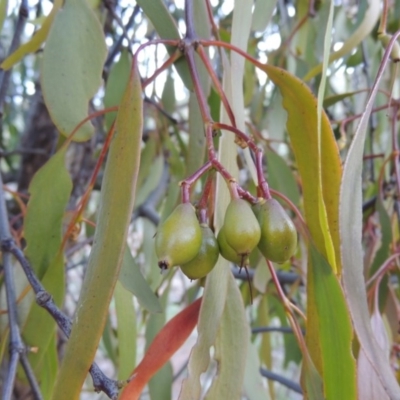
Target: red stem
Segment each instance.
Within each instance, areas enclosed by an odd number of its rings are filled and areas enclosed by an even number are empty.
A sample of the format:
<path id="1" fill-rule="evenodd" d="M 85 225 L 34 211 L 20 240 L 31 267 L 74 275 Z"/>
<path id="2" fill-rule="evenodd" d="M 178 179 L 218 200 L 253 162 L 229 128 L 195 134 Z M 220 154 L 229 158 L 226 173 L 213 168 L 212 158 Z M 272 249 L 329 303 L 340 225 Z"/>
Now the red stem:
<path id="1" fill-rule="evenodd" d="M 208 72 L 213 82 L 214 86 L 222 101 L 224 106 L 232 125 L 236 127 L 236 123 L 234 115 L 224 91 L 220 82 L 207 56 L 204 51 L 204 49 L 202 46 L 198 46 L 196 50 Z"/>
<path id="2" fill-rule="evenodd" d="M 179 49 L 177 49 L 149 78 L 145 79 L 142 83 L 142 89 L 143 89 L 150 83 L 161 73 L 166 69 L 169 67 L 177 60 L 182 56 L 182 54 Z"/>

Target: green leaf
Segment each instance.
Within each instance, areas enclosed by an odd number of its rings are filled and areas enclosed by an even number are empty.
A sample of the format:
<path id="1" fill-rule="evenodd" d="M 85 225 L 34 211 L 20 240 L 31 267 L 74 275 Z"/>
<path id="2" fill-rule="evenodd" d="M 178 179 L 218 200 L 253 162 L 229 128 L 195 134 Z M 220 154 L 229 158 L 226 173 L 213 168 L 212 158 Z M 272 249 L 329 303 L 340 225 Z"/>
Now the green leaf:
<path id="1" fill-rule="evenodd" d="M 138 183 L 140 182 L 141 184 L 138 191 L 137 197 L 135 201 L 135 208 L 138 207 L 146 201 L 148 197 L 157 187 L 160 183 L 160 180 L 163 174 L 163 170 L 165 169 L 165 164 L 164 157 L 161 155 L 154 158 L 155 154 L 149 154 L 150 152 L 144 150 L 151 150 L 151 146 L 155 150 L 154 146 L 152 145 L 148 148 L 146 144 L 146 148 L 142 151 L 142 156 L 151 156 L 145 158 L 141 164 L 141 170 L 139 174 Z M 154 157 L 153 159 L 149 158 L 152 156 Z"/>
<path id="2" fill-rule="evenodd" d="M 43 56 L 41 81 L 44 99 L 52 119 L 59 131 L 64 135 L 69 135 L 74 129 L 88 114 L 88 102 L 95 94 L 102 82 L 102 70 L 106 55 L 106 46 L 102 28 L 97 18 L 85 0 L 68 0 L 62 10 L 57 14 L 48 36 Z M 90 122 L 86 122 L 78 131 L 73 140 L 82 141 L 88 140 L 92 136 L 94 129 Z"/>
<path id="3" fill-rule="evenodd" d="M 204 130 L 204 126 L 197 98 L 194 92 L 191 91 L 189 101 L 189 135 L 188 152 L 186 160 L 187 167 L 186 174 L 188 177 L 192 174 L 204 164 L 206 149 L 206 140 Z"/>
<path id="4" fill-rule="evenodd" d="M 31 352 L 28 355 L 31 366 L 35 373 L 38 377 L 42 375 L 43 360 L 46 356 L 53 339 L 57 333 L 57 328 L 56 323 L 46 310 L 40 307 L 34 302 L 33 302 L 22 331 L 24 340 L 28 345 L 39 349 L 37 353 Z M 60 308 L 64 299 L 65 289 L 64 259 L 62 254 L 58 254 L 54 260 L 50 264 L 42 280 L 43 285 L 52 296 L 55 303 Z"/>
<path id="5" fill-rule="evenodd" d="M 0 68 L 7 70 L 11 68 L 15 64 L 21 60 L 27 54 L 36 52 L 40 47 L 47 37 L 55 17 L 64 2 L 61 0 L 55 0 L 53 7 L 49 15 L 45 19 L 41 27 L 28 42 L 20 46 L 10 55 L 1 63 Z M 7 0 L 2 0 L 1 5 L 1 15 L 3 12 L 3 7 L 5 7 L 5 14 L 7 7 Z M 3 24 L 1 21 L 0 28 L 1 28 Z"/>
<path id="6" fill-rule="evenodd" d="M 316 304 L 318 327 L 318 338 L 320 343 L 323 371 L 324 392 L 327 400 L 342 399 L 357 399 L 356 376 L 356 364 L 352 354 L 353 331 L 347 305 L 340 284 L 331 267 L 315 247 L 311 243 L 309 257 L 308 284 L 314 287 L 313 293 L 315 297 L 309 300 Z"/>
<path id="7" fill-rule="evenodd" d="M 131 68 L 131 64 L 132 62 L 130 53 L 124 49 L 121 53 L 120 58 L 112 67 L 109 74 L 106 85 L 105 89 L 104 100 L 104 107 L 107 108 L 115 106 L 118 106 L 122 98 L 125 89 L 128 82 Z M 116 117 L 117 112 L 110 112 L 105 115 L 105 120 L 108 130 L 111 126 Z"/>
<path id="8" fill-rule="evenodd" d="M 129 249 L 127 247 L 124 252 L 121 269 L 119 277 L 119 280 L 122 285 L 137 298 L 142 307 L 143 307 L 152 313 L 159 313 L 163 311 L 158 299 L 143 276 L 137 264 L 133 258 Z"/>
<path id="9" fill-rule="evenodd" d="M 295 205 L 298 205 L 300 201 L 300 194 L 299 187 L 294 176 L 292 171 L 283 158 L 274 152 L 267 149 L 265 153 L 268 169 L 268 183 L 270 187 L 280 192 L 290 199 Z"/>
<path id="10" fill-rule="evenodd" d="M 343 100 L 349 97 L 351 97 L 361 92 L 359 91 L 355 91 L 351 92 L 343 93 L 327 97 L 324 98 L 323 103 L 323 107 L 326 108 L 327 108 L 337 103 L 338 102 Z"/>
<path id="11" fill-rule="evenodd" d="M 340 271 L 340 246 L 338 221 L 339 205 L 339 191 L 341 175 L 341 163 L 338 149 L 327 115 L 322 111 L 321 119 L 321 152 L 319 152 L 318 137 L 317 101 L 307 86 L 297 78 L 284 70 L 270 65 L 264 65 L 263 69 L 275 85 L 279 86 L 283 99 L 283 105 L 288 114 L 287 127 L 298 168 L 302 181 L 305 215 L 309 230 L 318 249 L 329 261 L 333 269 Z"/>
<path id="12" fill-rule="evenodd" d="M 363 19 L 357 28 L 349 38 L 344 42 L 342 47 L 338 50 L 332 53 L 329 58 L 329 64 L 349 53 L 359 45 L 371 32 L 375 26 L 379 18 L 380 14 L 380 0 L 369 0 L 369 6 L 366 12 Z M 304 76 L 303 80 L 307 81 L 319 74 L 322 70 L 322 62 L 312 69 Z"/>
<path id="13" fill-rule="evenodd" d="M 270 1 L 260 0 L 255 0 L 254 3 L 255 3 L 254 8 L 252 20 L 252 30 L 259 31 L 264 31 L 267 27 L 270 21 L 276 6 L 277 0 Z"/>
<path id="14" fill-rule="evenodd" d="M 137 335 L 136 322 L 136 314 L 133 302 L 132 294 L 124 288 L 120 282 L 117 282 L 114 293 L 115 304 L 117 320 L 118 350 L 118 380 L 125 380 L 129 378 L 130 374 L 136 365 L 136 339 Z"/>
<path id="15" fill-rule="evenodd" d="M 211 400 L 228 399 L 235 399 L 240 398 L 243 386 L 247 356 L 247 349 L 250 339 L 250 333 L 247 321 L 242 298 L 235 280 L 232 274 L 228 274 L 228 284 L 226 301 L 224 310 L 221 319 L 215 345 L 215 359 L 218 365 L 218 374 L 214 379 L 210 388 L 207 394 L 207 398 Z"/>
<path id="16" fill-rule="evenodd" d="M 108 311 L 109 305 L 120 270 L 126 246 L 127 234 L 135 197 L 137 177 L 140 163 L 143 109 L 140 77 L 135 66 L 120 105 L 116 122 L 116 132 L 110 146 L 106 164 L 100 197 L 99 214 L 92 248 L 82 289 L 69 340 L 65 350 L 65 354 L 56 383 L 53 398 L 59 400 L 75 400 L 79 398 L 81 388 L 90 366 L 93 361 L 104 327 Z"/>
<path id="17" fill-rule="evenodd" d="M 321 377 L 309 357 L 305 357 L 303 361 L 303 365 L 301 378 L 301 382 L 304 394 L 304 398 L 308 400 L 325 400 L 325 396 L 323 390 L 323 386 Z"/>
<path id="18" fill-rule="evenodd" d="M 101 344 L 104 349 L 107 356 L 114 365 L 117 364 L 117 360 L 116 347 L 115 338 L 113 330 L 113 328 L 111 325 L 110 317 L 108 317 L 103 331 L 101 342 Z"/>
<path id="19" fill-rule="evenodd" d="M 264 386 L 262 377 L 259 371 L 260 365 L 260 361 L 257 350 L 257 346 L 250 341 L 248 344 L 248 348 L 245 366 L 245 374 L 244 381 L 243 390 L 246 396 L 250 400 L 269 400 L 270 398 L 268 391 Z"/>
<path id="20" fill-rule="evenodd" d="M 67 148 L 61 148 L 43 167 L 38 170 L 31 182 L 29 187 L 30 197 L 27 207 L 24 230 L 27 245 L 25 253 L 38 277 L 41 278 L 60 249 L 62 238 L 62 224 L 65 211 L 72 188 L 72 182 L 65 165 L 65 156 Z"/>
<path id="21" fill-rule="evenodd" d="M 58 362 L 57 345 L 55 339 L 57 335 L 53 335 L 42 362 L 43 365 L 41 365 L 42 371 L 40 375 L 40 388 L 43 396 L 43 400 L 50 400 L 54 386 L 54 384 L 58 370 Z"/>
<path id="22" fill-rule="evenodd" d="M 362 233 L 362 173 L 364 145 L 371 112 L 375 102 L 375 98 L 387 63 L 391 49 L 387 48 L 378 74 L 366 103 L 364 111 L 358 125 L 346 159 L 341 183 L 339 220 L 342 254 L 343 276 L 343 283 L 349 310 L 351 314 L 354 326 L 360 345 L 368 360 L 372 364 L 377 375 L 390 398 L 395 399 L 400 399 L 400 389 L 388 360 L 383 356 L 382 351 L 374 338 L 371 327 L 364 279 L 363 260 Z"/>
<path id="23" fill-rule="evenodd" d="M 390 249 L 392 242 L 392 227 L 391 220 L 380 196 L 378 195 L 376 202 L 376 209 L 378 213 L 379 217 L 381 236 L 381 243 L 379 248 L 376 254 L 369 272 L 369 276 L 372 276 L 385 261 L 390 253 Z"/>

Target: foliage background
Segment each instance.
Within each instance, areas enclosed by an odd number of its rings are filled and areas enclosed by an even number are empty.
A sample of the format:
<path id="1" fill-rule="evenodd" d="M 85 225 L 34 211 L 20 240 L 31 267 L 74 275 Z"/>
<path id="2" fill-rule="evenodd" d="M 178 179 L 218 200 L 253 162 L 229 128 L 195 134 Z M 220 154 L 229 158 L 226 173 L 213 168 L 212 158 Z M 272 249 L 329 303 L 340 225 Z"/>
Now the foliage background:
<path id="1" fill-rule="evenodd" d="M 67 0 L 63 9 L 69 11 L 57 37 L 54 25 L 46 41 L 26 50 L 9 74 L 2 69 L 0 92 L 1 132 L 1 168 L 13 238 L 24 250 L 39 278 L 68 316 L 73 317 L 92 246 L 95 222 L 99 224 L 100 189 L 104 183 L 104 163 L 94 181 L 90 181 L 116 113 L 99 114 L 76 135 L 78 139 L 65 148 L 66 174 L 62 160 L 53 157 L 75 125 L 89 113 L 119 105 L 129 78 L 132 52 L 149 40 L 176 34 L 167 21 L 174 21 L 182 36 L 185 31 L 183 2 L 175 1 L 99 1 Z M 254 1 L 210 1 L 221 40 L 239 46 L 262 63 L 278 66 L 306 82 L 327 114 L 343 164 L 362 114 L 366 136 L 362 174 L 363 216 L 358 223 L 362 232 L 364 276 L 366 280 L 382 267 L 388 274 L 380 281 L 379 306 L 374 305 L 375 289 L 369 289 L 367 300 L 375 332 L 380 332 L 386 360 L 397 366 L 398 282 L 397 264 L 399 205 L 398 145 L 397 141 L 398 83 L 397 66 L 391 62 L 381 76 L 377 74 L 385 51 L 378 39 L 380 2 L 291 2 L 258 0 Z M 126 380 L 166 321 L 190 304 L 204 289 L 196 282 L 191 282 L 177 269 L 160 276 L 153 248 L 157 224 L 168 216 L 179 200 L 179 182 L 200 167 L 206 159 L 203 125 L 196 98 L 182 63 L 161 73 L 144 91 L 141 157 L 134 206 L 127 239 L 130 251 L 124 253 L 120 278 L 117 282 L 96 358 L 109 377 Z M 223 277 L 226 286 L 239 288 L 245 308 L 237 297 L 227 297 L 227 303 L 243 320 L 228 319 L 219 334 L 220 343 L 235 343 L 220 350 L 229 363 L 228 383 L 243 375 L 244 398 L 298 399 L 302 397 L 282 384 L 260 377 L 272 371 L 287 378 L 299 389 L 302 355 L 264 260 L 255 254 L 250 271 L 254 300 L 252 305 L 245 274 L 232 265 L 232 272 L 214 276 L 205 293 L 217 293 Z M 311 161 L 318 153 L 308 140 L 315 132 L 301 132 L 305 125 L 295 119 L 290 130 L 287 124 L 288 112 L 283 103 L 284 89 L 272 78 L 249 63 L 243 64 L 228 53 L 211 47 L 208 54 L 229 98 L 240 128 L 253 136 L 265 153 L 265 173 L 271 188 L 282 193 L 303 212 L 312 206 L 303 195 L 308 183 L 312 190 L 321 190 L 315 181 L 307 182 L 302 175 L 298 152 Z M 20 326 L 24 342 L 39 347 L 39 355 L 29 354 L 45 398 L 51 398 L 66 339 L 56 331 L 54 322 L 35 308 L 33 295 L 21 269 L 14 268 Z M 2 59 L 8 54 L 14 37 L 24 44 L 48 21 L 52 4 L 43 0 L 19 4 L 2 0 L 0 6 Z M 276 268 L 286 296 L 311 318 L 310 272 L 307 244 L 302 234 L 296 257 Z M 151 380 L 142 398 L 163 399 L 177 398 L 189 359 L 189 350 L 197 337 L 194 333 L 188 342 Z M 218 145 L 222 161 L 249 191 L 255 190 L 247 151 L 238 151 L 224 133 Z M 8 324 L 4 277 L 0 275 L 1 295 L 0 338 L 1 379 L 5 380 L 8 362 Z M 141 78 L 150 77 L 168 56 L 164 46 L 146 47 L 137 59 Z M 331 325 L 325 333 L 299 319 L 300 327 L 307 330 L 306 343 L 319 373 L 327 355 L 316 356 L 322 349 L 313 349 L 311 332 L 318 332 L 316 341 L 331 340 Z M 227 121 L 216 92 L 203 68 L 198 69 L 214 121 Z M 210 38 L 210 27 L 204 3 L 194 1 L 196 30 L 201 38 Z M 62 257 L 56 257 L 71 217 L 88 192 L 89 200 L 73 232 L 69 234 Z M 204 310 L 199 322 L 199 329 L 214 331 L 213 307 L 224 309 L 225 299 Z M 381 80 L 374 106 L 383 109 L 370 115 L 365 112 L 368 95 L 377 75 Z M 400 9 L 389 3 L 386 30 L 393 33 L 399 29 Z M 227 199 L 227 194 L 217 190 L 214 225 L 219 229 Z M 30 388 L 20 370 L 14 389 L 15 399 L 30 398 Z M 91 25 L 76 18 L 86 12 L 97 33 L 80 47 L 79 33 Z M 376 374 L 362 370 L 363 361 L 355 339 L 353 356 L 358 357 L 359 377 L 376 383 Z M 210 364 L 201 383 L 204 396 L 216 376 L 215 362 Z M 81 398 L 104 398 L 105 394 L 93 395 L 90 378 L 86 380 Z M 336 52 L 322 76 L 314 68 Z M 326 319 L 335 321 L 337 303 L 328 304 Z M 339 187 L 323 181 L 330 195 L 339 197 Z M 292 110 L 306 101 L 298 88 Z M 78 113 L 67 122 L 59 122 L 71 107 Z M 196 203 L 201 192 L 203 182 L 196 185 L 192 198 Z M 329 172 L 332 167 L 322 153 L 321 168 Z M 28 12 L 21 31 L 19 27 L 22 6 Z M 113 188 L 122 193 L 127 190 L 120 179 Z M 303 232 L 299 218 L 292 214 L 299 232 Z M 65 70 L 70 79 L 62 80 L 58 74 Z M 243 332 L 243 336 L 225 334 L 230 330 Z M 333 29 L 325 35 L 332 17 Z M 351 307 L 346 297 L 345 315 Z M 62 2 L 54 2 L 54 11 Z M 336 255 L 341 251 L 335 242 Z"/>

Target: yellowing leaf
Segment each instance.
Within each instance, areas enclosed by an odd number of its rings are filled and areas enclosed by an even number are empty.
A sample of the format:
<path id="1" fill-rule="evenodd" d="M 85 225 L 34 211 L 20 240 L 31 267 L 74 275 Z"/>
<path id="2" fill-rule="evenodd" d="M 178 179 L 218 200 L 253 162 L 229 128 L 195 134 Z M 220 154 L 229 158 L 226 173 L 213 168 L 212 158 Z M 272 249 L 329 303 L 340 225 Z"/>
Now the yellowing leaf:
<path id="1" fill-rule="evenodd" d="M 341 164 L 337 145 L 327 115 L 322 111 L 321 119 L 321 157 L 319 157 L 318 144 L 317 100 L 305 84 L 299 79 L 282 69 L 269 65 L 264 65 L 263 69 L 275 85 L 279 86 L 283 99 L 283 106 L 288 113 L 287 124 L 287 129 L 302 181 L 305 214 L 308 227 L 318 249 L 327 259 L 340 261 L 340 248 L 338 218 L 339 208 L 339 191 L 341 175 Z M 326 235 L 330 235 L 333 245 L 333 249 L 326 241 Z M 321 208 L 326 208 L 326 213 L 319 213 Z M 323 227 L 328 227 L 330 232 L 323 232 Z M 329 254 L 332 250 L 336 254 Z M 320 204 L 322 198 L 324 205 Z"/>
<path id="2" fill-rule="evenodd" d="M 73 130 L 88 114 L 88 102 L 94 95 L 101 84 L 102 70 L 106 55 L 106 47 L 102 28 L 97 18 L 85 0 L 68 0 L 63 9 L 59 11 L 50 30 L 44 51 L 43 57 L 41 81 L 44 99 L 52 120 L 63 135 L 69 135 Z M 82 141 L 89 139 L 95 130 L 89 121 L 78 130 L 73 140 Z"/>

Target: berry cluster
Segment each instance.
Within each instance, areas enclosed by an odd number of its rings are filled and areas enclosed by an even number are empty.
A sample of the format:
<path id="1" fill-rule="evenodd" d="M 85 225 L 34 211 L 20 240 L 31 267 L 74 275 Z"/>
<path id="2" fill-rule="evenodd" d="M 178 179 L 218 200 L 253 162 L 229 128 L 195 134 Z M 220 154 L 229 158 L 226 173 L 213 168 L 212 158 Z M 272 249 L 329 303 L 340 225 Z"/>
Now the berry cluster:
<path id="1" fill-rule="evenodd" d="M 272 198 L 267 199 L 261 198 L 252 206 L 244 198 L 234 197 L 230 202 L 225 213 L 224 222 L 216 239 L 212 230 L 206 223 L 200 223 L 196 215 L 195 208 L 188 202 L 182 203 L 176 207 L 169 217 L 161 224 L 156 235 L 155 244 L 159 267 L 163 270 L 176 266 L 180 266 L 184 274 L 191 279 L 197 279 L 205 277 L 214 267 L 220 254 L 226 259 L 242 267 L 249 266 L 249 255 L 256 246 L 266 258 L 273 262 L 282 263 L 288 260 L 295 252 L 297 245 L 297 234 L 294 224 L 279 202 Z"/>

